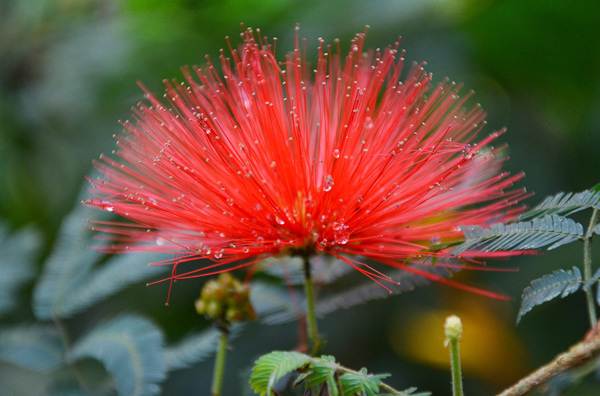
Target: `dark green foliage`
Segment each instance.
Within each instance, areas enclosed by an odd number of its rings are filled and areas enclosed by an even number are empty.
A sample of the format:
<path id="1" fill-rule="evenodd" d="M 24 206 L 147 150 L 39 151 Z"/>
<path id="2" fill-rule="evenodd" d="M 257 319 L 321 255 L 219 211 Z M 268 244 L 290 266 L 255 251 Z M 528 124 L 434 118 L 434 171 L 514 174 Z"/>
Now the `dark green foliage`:
<path id="1" fill-rule="evenodd" d="M 460 226 L 466 238 L 464 243 L 455 248 L 452 252 L 458 255 L 467 251 L 480 251 L 484 252 L 497 251 L 508 251 L 538 249 L 547 246 L 549 250 L 577 240 L 583 239 L 584 235 L 583 226 L 571 219 L 554 214 L 528 221 L 509 224 L 496 224 L 484 229 L 478 226 Z"/>
<path id="2" fill-rule="evenodd" d="M 518 324 L 521 318 L 535 306 L 542 304 L 559 296 L 563 298 L 577 291 L 582 285 L 582 278 L 580 270 L 576 267 L 573 267 L 573 270 L 558 270 L 553 273 L 532 281 L 530 286 L 524 289 L 522 296 L 522 304 L 517 317 Z"/>
<path id="3" fill-rule="evenodd" d="M 159 384 L 166 376 L 166 367 L 164 359 L 163 342 L 163 337 L 160 330 L 146 319 L 132 315 L 124 315 L 98 326 L 75 344 L 69 356 L 69 360 L 74 361 L 85 358 L 94 358 L 101 362 L 114 380 L 117 392 L 121 396 L 136 396 L 155 395 L 160 392 Z"/>

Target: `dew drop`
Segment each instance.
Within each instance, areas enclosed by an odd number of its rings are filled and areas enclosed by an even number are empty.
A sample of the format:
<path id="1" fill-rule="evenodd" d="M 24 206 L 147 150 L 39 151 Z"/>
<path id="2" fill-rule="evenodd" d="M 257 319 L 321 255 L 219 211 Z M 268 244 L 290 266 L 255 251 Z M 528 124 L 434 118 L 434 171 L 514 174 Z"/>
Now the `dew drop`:
<path id="1" fill-rule="evenodd" d="M 105 210 L 109 212 L 113 212 L 114 211 L 114 207 L 110 206 L 106 206 L 108 207 L 105 207 Z"/>
<path id="2" fill-rule="evenodd" d="M 323 191 L 327 191 L 326 192 L 331 190 L 334 184 L 333 177 L 330 175 L 326 175 L 325 178 L 323 186 Z"/>
<path id="3" fill-rule="evenodd" d="M 472 149 L 471 145 L 470 144 L 466 144 L 463 149 L 463 158 L 467 159 L 471 159 L 473 156 L 471 149 Z"/>
<path id="4" fill-rule="evenodd" d="M 336 157 L 336 159 L 340 157 L 340 151 L 337 149 L 335 149 L 332 154 L 335 159 Z"/>
<path id="5" fill-rule="evenodd" d="M 347 233 L 343 232 L 338 235 L 336 235 L 335 240 L 336 243 L 339 244 L 343 245 L 349 242 L 349 236 Z"/>
<path id="6" fill-rule="evenodd" d="M 242 247 L 242 249 L 243 253 L 247 254 L 249 252 L 249 248 L 246 246 Z"/>

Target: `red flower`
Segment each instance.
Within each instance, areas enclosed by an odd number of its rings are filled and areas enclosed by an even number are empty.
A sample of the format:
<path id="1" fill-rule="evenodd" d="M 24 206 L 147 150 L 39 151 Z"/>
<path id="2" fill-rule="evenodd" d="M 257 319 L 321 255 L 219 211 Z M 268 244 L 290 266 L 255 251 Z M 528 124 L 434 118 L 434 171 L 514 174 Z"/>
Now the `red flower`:
<path id="1" fill-rule="evenodd" d="M 405 264 L 412 259 L 423 263 L 423 257 L 451 258 L 450 248 L 431 249 L 432 245 L 461 240 L 460 224 L 487 225 L 512 218 L 522 210 L 512 206 L 527 194 L 522 190 L 505 190 L 523 175 L 510 176 L 500 170 L 506 158 L 502 149 L 489 146 L 503 130 L 482 138 L 477 136 L 485 123 L 481 108 L 463 109 L 469 96 L 458 97 L 460 87 L 446 81 L 432 87 L 432 75 L 415 65 L 403 81 L 400 76 L 404 58 L 397 44 L 382 51 L 363 51 L 365 34 L 357 34 L 346 57 L 320 41 L 315 70 L 306 63 L 296 35 L 295 51 L 281 64 L 275 59 L 275 40 L 258 37 L 249 29 L 243 34 L 244 44 L 239 50 L 231 49 L 231 59 L 221 55 L 222 76 L 210 62 L 202 69 L 194 68 L 195 80 L 188 68 L 184 70 L 185 83 L 166 81 L 166 105 L 145 89 L 147 101 L 134 110 L 135 123 L 125 122 L 114 159 L 102 156 L 96 167 L 103 176 L 92 183 L 91 198 L 85 203 L 125 217 L 121 222 L 100 223 L 94 228 L 111 233 L 114 244 L 108 249 L 119 253 L 123 248 L 176 253 L 171 280 L 205 276 L 249 266 L 266 257 L 283 254 L 298 255 L 331 254 L 374 279 L 387 279 L 383 274 L 349 257 L 360 256 L 437 280 L 451 282 Z M 201 258 L 211 259 L 213 263 L 182 272 L 180 264 Z M 465 259 L 486 254 L 467 251 L 460 256 Z M 440 260 L 437 265 L 457 265 Z"/>

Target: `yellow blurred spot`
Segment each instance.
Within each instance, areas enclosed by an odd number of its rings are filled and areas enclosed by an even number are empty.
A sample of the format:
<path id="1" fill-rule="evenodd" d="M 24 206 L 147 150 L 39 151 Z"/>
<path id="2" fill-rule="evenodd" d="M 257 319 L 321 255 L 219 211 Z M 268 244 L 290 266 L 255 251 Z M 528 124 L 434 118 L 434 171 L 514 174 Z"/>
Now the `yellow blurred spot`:
<path id="1" fill-rule="evenodd" d="M 448 348 L 444 348 L 445 335 L 444 324 L 448 316 L 457 315 L 461 318 L 463 327 L 460 349 L 463 374 L 478 377 L 488 382 L 501 385 L 512 382 L 528 372 L 525 349 L 521 341 L 514 332 L 514 326 L 510 318 L 503 318 L 486 304 L 486 300 L 477 298 L 463 301 L 452 310 L 440 309 L 433 309 L 418 313 L 410 317 L 398 316 L 392 323 L 389 335 L 389 341 L 394 351 L 399 355 L 419 363 L 450 370 L 450 360 Z"/>

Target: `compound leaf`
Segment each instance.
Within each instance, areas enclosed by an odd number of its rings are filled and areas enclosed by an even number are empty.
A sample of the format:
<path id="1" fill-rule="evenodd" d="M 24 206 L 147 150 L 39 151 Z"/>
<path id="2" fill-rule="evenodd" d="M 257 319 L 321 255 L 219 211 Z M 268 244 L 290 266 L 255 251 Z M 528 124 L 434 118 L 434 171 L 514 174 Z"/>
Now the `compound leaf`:
<path id="1" fill-rule="evenodd" d="M 361 395 L 376 396 L 379 390 L 379 387 L 382 383 L 382 379 L 389 377 L 389 374 L 371 375 L 368 374 L 366 368 L 362 368 L 360 371 L 351 373 L 345 373 L 340 377 L 340 381 L 343 395 Z"/>
<path id="2" fill-rule="evenodd" d="M 92 358 L 101 362 L 114 381 L 117 393 L 122 396 L 143 396 L 156 395 L 160 393 L 159 383 L 166 377 L 166 367 L 164 359 L 163 338 L 159 329 L 147 320 L 141 317 L 133 315 L 123 315 L 98 326 L 75 344 L 69 357 L 72 361 L 76 361 L 85 358 Z"/>
<path id="3" fill-rule="evenodd" d="M 303 382 L 308 389 L 326 383 L 330 396 L 339 396 L 339 391 L 335 379 L 335 375 L 338 367 L 333 356 L 322 356 L 319 358 L 313 358 L 310 366 L 307 372 L 299 376 L 295 383 L 295 386 Z"/>
<path id="4" fill-rule="evenodd" d="M 119 291 L 126 286 L 163 271 L 162 267 L 147 267 L 148 262 L 158 261 L 160 256 L 150 253 L 123 254 L 115 256 L 96 268 L 93 267 L 103 257 L 88 247 L 91 243 L 91 232 L 88 228 L 88 219 L 92 214 L 90 208 L 78 207 L 66 217 L 61 226 L 58 237 L 50 257 L 46 260 L 42 275 L 34 291 L 33 305 L 36 316 L 42 320 L 47 320 L 53 317 L 65 318 L 73 315 Z"/>
<path id="5" fill-rule="evenodd" d="M 464 243 L 456 247 L 452 252 L 457 255 L 467 251 L 481 251 L 481 252 L 527 250 L 541 248 L 547 246 L 549 250 L 583 238 L 584 234 L 583 226 L 571 219 L 554 214 L 540 218 L 536 218 L 531 221 L 508 224 L 496 224 L 484 229 L 478 226 L 460 226 L 466 238 Z"/>
<path id="6" fill-rule="evenodd" d="M 522 304 L 517 317 L 518 324 L 521 318 L 535 306 L 540 305 L 559 296 L 563 298 L 577 291 L 582 286 L 582 279 L 580 270 L 576 267 L 573 267 L 573 270 L 558 270 L 553 273 L 532 281 L 530 286 L 525 288 L 522 295 Z"/>
<path id="7" fill-rule="evenodd" d="M 541 215 L 564 214 L 569 215 L 588 208 L 600 208 L 600 192 L 593 189 L 575 193 L 564 193 L 562 192 L 555 195 L 546 197 L 541 203 L 527 212 L 520 216 L 520 219 L 524 219 L 536 217 L 540 217 Z"/>

